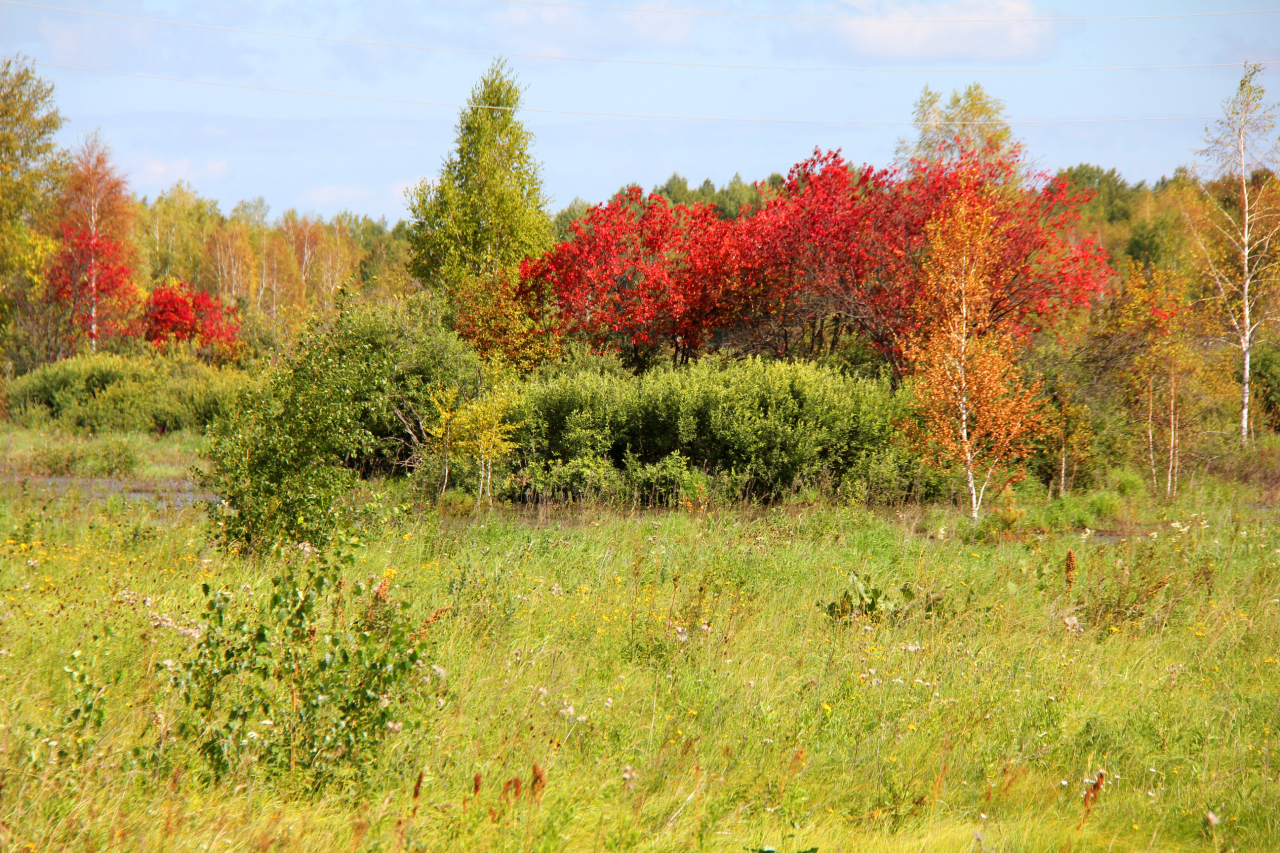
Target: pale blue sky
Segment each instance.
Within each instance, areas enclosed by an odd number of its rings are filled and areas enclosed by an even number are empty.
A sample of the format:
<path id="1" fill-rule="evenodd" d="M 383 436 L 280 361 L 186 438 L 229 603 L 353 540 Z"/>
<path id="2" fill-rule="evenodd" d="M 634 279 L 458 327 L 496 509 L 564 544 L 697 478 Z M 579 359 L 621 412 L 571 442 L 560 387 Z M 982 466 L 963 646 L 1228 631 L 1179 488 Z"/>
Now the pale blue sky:
<path id="1" fill-rule="evenodd" d="M 415 101 L 461 103 L 494 56 L 506 55 L 525 88 L 527 108 L 591 113 L 852 122 L 856 124 L 678 120 L 525 112 L 555 211 L 577 195 L 595 203 L 630 181 L 650 188 L 678 170 L 692 181 L 764 178 L 821 148 L 841 148 L 851 161 L 887 165 L 923 85 L 947 91 L 975 81 L 1006 102 L 1008 115 L 1038 166 L 1049 171 L 1085 161 L 1116 168 L 1130 180 L 1154 180 L 1193 160 L 1206 120 L 1110 123 L 1016 124 L 1028 120 L 1215 116 L 1240 78 L 1242 62 L 1280 60 L 1280 13 L 1090 21 L 1042 20 L 1080 17 L 1189 15 L 1280 7 L 1269 2 L 1039 2 L 1028 0 L 747 0 L 581 0 L 578 6 L 490 0 L 340 4 L 323 2 L 183 3 L 158 0 L 60 0 L 53 6 L 0 2 L 0 55 L 25 54 L 40 63 L 194 80 Z M 327 215 L 346 209 L 395 220 L 404 216 L 403 188 L 434 175 L 452 143 L 457 107 L 253 91 L 44 66 L 39 72 L 55 84 L 67 144 L 98 127 L 139 194 L 152 196 L 183 178 L 228 211 L 239 199 L 263 195 L 275 215 L 290 207 Z M 383 43 L 359 45 L 220 30 L 216 27 Z M 1231 67 L 1104 71 L 1050 69 L 1218 64 Z M 671 14 L 603 9 L 607 6 L 793 18 Z M 66 9 L 204 25 L 200 28 L 74 13 Z M 1280 100 L 1280 64 L 1263 76 L 1273 100 Z M 577 61 L 564 57 L 641 61 L 629 64 Z M 650 62 L 773 68 L 694 67 Z"/>

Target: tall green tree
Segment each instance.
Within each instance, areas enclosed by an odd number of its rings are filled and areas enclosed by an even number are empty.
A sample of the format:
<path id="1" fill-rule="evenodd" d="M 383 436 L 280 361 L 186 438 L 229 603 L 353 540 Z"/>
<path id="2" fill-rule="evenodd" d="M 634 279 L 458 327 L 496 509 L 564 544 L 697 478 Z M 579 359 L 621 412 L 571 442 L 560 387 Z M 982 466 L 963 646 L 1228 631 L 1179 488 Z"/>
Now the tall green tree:
<path id="1" fill-rule="evenodd" d="M 553 220 L 554 239 L 558 244 L 571 236 L 571 224 L 585 216 L 592 206 L 576 195 L 573 200 L 556 214 Z"/>
<path id="2" fill-rule="evenodd" d="M 955 89 L 944 106 L 942 94 L 926 85 L 915 105 L 913 124 L 917 132 L 917 139 L 913 142 L 899 138 L 897 149 L 898 158 L 903 161 L 913 158 L 944 160 L 959 156 L 964 150 L 987 151 L 993 156 L 1002 156 L 1018 144 L 1005 117 L 1004 102 L 986 93 L 980 84 L 974 82 L 963 90 Z"/>
<path id="3" fill-rule="evenodd" d="M 409 232 L 411 272 L 424 284 L 443 287 L 451 293 L 463 279 L 516 269 L 525 257 L 541 255 L 552 243 L 552 227 L 538 162 L 531 153 L 533 136 L 516 117 L 521 101 L 521 88 L 503 60 L 496 60 L 475 86 L 458 120 L 454 150 L 445 159 L 437 182 L 425 180 L 407 194 L 413 221 Z"/>
<path id="4" fill-rule="evenodd" d="M 55 144 L 54 137 L 64 120 L 54 104 L 54 85 L 37 76 L 30 62 L 18 57 L 0 60 L 0 282 L 7 283 L 11 275 L 28 264 L 25 257 L 38 250 L 33 244 L 33 226 L 41 213 L 56 196 L 67 165 L 66 154 Z"/>
<path id="5" fill-rule="evenodd" d="M 1268 103 L 1260 78 L 1264 66 L 1247 62 L 1236 93 L 1224 102 L 1224 116 L 1206 129 L 1205 148 L 1198 152 L 1212 170 L 1214 180 L 1202 184 L 1204 205 L 1188 208 L 1188 219 L 1209 293 L 1231 343 L 1241 351 L 1241 391 L 1240 438 L 1243 445 L 1250 440 L 1251 355 L 1270 319 L 1280 313 L 1280 186 L 1274 172 L 1280 165 L 1280 138 L 1276 134 L 1276 104 Z"/>

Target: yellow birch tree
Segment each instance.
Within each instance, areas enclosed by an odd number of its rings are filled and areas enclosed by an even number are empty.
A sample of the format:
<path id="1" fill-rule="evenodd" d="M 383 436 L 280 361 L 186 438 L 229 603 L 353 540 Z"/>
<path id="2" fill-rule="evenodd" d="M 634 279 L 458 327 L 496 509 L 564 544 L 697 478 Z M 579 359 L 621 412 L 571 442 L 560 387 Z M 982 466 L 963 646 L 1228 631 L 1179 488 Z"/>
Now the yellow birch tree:
<path id="1" fill-rule="evenodd" d="M 944 470 L 962 469 L 965 478 L 971 519 L 977 520 L 985 496 L 1024 477 L 1022 461 L 1031 452 L 1042 427 L 1043 416 L 1038 383 L 1026 387 L 1015 364 L 1016 342 L 1009 332 L 998 327 L 991 319 L 992 281 L 1001 273 L 996 264 L 995 243 L 1000 238 L 992 212 L 980 200 L 964 199 L 927 227 L 931 255 L 926 264 L 925 314 L 917 344 L 907 352 L 916 374 L 915 418 L 906 425 L 907 434 L 927 463 Z"/>

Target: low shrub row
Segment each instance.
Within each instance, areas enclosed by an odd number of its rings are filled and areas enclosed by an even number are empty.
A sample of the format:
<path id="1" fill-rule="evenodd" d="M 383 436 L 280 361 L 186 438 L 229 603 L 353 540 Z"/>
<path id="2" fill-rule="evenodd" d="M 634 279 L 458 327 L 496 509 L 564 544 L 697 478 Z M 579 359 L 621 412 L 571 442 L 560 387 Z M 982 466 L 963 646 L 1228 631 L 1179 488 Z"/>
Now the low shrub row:
<path id="1" fill-rule="evenodd" d="M 803 489 L 876 501 L 900 500 L 911 488 L 916 466 L 895 448 L 894 434 L 902 399 L 891 395 L 886 382 L 846 377 L 837 371 L 807 363 L 772 362 L 754 358 L 741 360 L 704 359 L 685 368 L 653 371 L 636 378 L 595 371 L 563 374 L 528 383 L 511 418 L 518 426 L 512 438 L 517 448 L 509 496 L 528 500 L 589 498 L 660 504 L 713 491 L 728 499 L 772 499 Z"/>
<path id="2" fill-rule="evenodd" d="M 250 383 L 249 374 L 237 369 L 213 367 L 185 355 L 126 356 L 98 353 L 77 356 L 43 366 L 10 382 L 5 395 L 10 419 L 26 427 L 39 428 L 50 425 L 77 434 L 98 434 L 106 432 L 165 432 L 173 430 L 205 431 L 217 418 L 226 414 L 237 395 Z"/>

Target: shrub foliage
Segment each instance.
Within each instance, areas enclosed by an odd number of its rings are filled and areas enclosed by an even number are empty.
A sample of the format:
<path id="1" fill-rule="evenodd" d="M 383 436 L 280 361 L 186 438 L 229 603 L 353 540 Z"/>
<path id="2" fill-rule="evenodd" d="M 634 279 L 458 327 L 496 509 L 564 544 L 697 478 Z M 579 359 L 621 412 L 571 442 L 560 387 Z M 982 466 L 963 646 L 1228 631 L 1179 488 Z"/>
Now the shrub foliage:
<path id="1" fill-rule="evenodd" d="M 404 427 L 396 411 L 407 406 L 426 413 L 430 392 L 444 383 L 478 375 L 478 362 L 468 348 L 441 326 L 433 303 L 420 301 L 392 308 L 346 307 L 317 321 L 302 336 L 294 352 L 270 373 L 261 389 L 242 396 L 234 415 L 219 423 L 213 432 L 205 483 L 218 497 L 211 510 L 220 538 L 253 550 L 279 542 L 322 542 L 349 513 L 348 497 L 359 473 L 391 469 L 408 454 Z"/>
<path id="2" fill-rule="evenodd" d="M 831 369 L 804 363 L 771 362 L 755 358 L 741 361 L 703 360 L 678 370 L 653 371 L 636 378 L 593 372 L 563 374 L 529 384 L 514 420 L 520 423 L 514 437 L 520 449 L 514 492 L 528 498 L 601 496 L 648 502 L 667 502 L 693 490 L 716 486 L 742 497 L 776 498 L 801 487 L 845 488 L 853 497 L 886 499 L 905 490 L 907 468 L 892 446 L 897 403 L 884 382 L 846 377 Z"/>
<path id="3" fill-rule="evenodd" d="M 65 430 L 78 433 L 98 433 L 116 431 L 164 432 L 181 429 L 203 431 L 226 412 L 248 380 L 246 372 L 212 367 L 182 353 L 132 357 L 101 353 L 76 356 L 43 366 L 10 382 L 6 396 L 10 416 L 28 426 L 51 422 Z"/>

